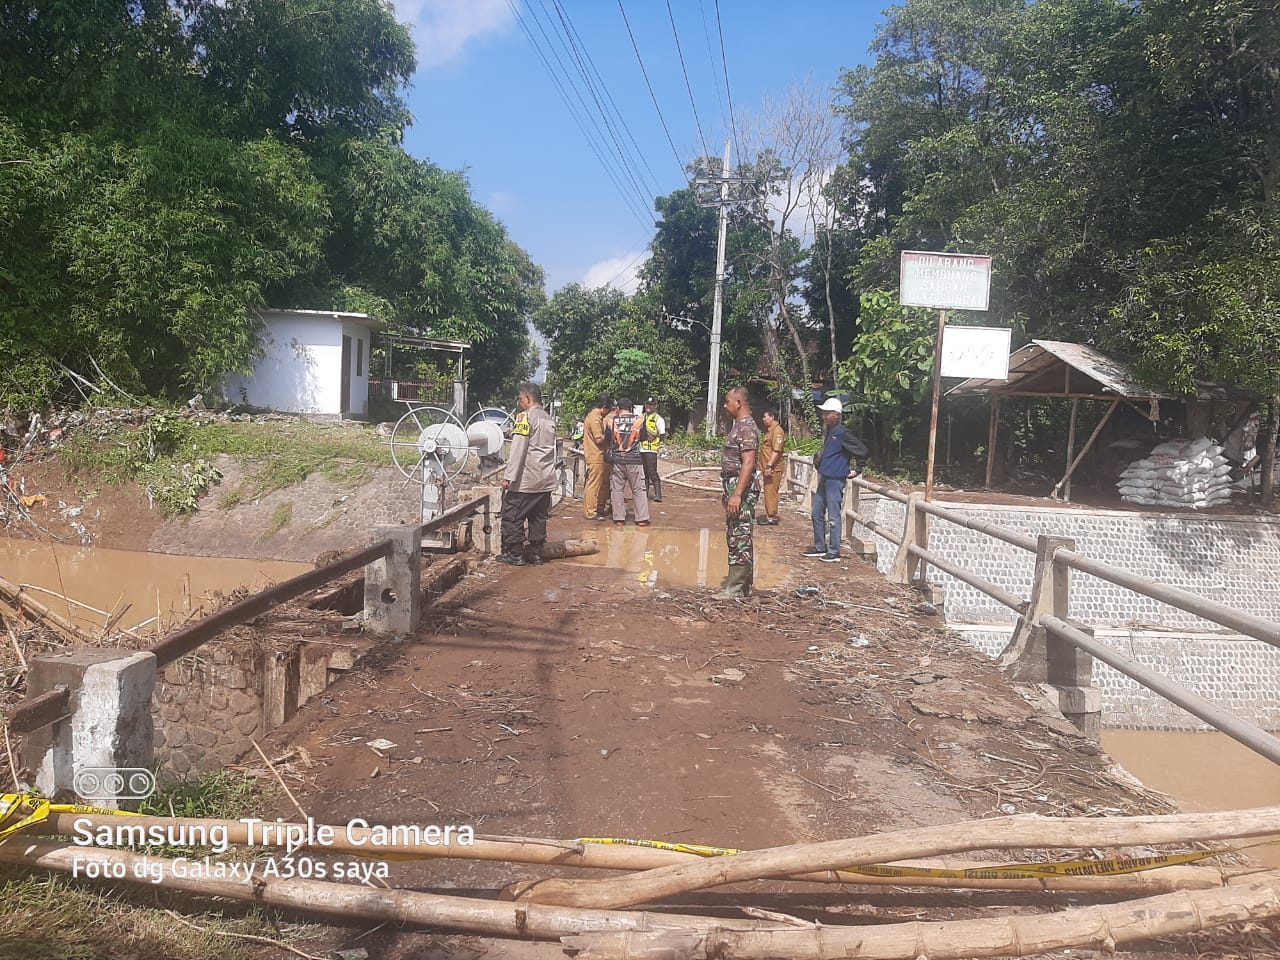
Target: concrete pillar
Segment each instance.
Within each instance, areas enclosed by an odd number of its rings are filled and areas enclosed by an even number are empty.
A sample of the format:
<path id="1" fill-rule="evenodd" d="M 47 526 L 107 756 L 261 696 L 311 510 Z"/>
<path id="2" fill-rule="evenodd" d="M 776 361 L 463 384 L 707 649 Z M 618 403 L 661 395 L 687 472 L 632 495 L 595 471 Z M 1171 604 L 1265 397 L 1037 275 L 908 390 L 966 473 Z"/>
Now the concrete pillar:
<path id="1" fill-rule="evenodd" d="M 421 589 L 420 570 L 421 544 L 417 526 L 387 526 L 374 528 L 372 542 L 391 540 L 393 547 L 391 554 L 374 562 L 365 567 L 364 621 L 366 626 L 372 633 L 408 635 L 416 629 L 421 617 Z"/>
<path id="2" fill-rule="evenodd" d="M 859 522 L 863 492 L 862 488 L 850 481 L 848 485 L 849 495 L 843 510 L 843 524 L 842 539 L 850 545 L 850 550 L 854 555 L 874 563 L 877 557 L 877 546 L 869 532 Z"/>
<path id="3" fill-rule="evenodd" d="M 148 652 L 124 652 L 114 649 L 83 648 L 61 656 L 38 657 L 31 661 L 28 683 L 29 696 L 38 696 L 61 684 L 70 688 L 69 716 L 24 737 L 23 764 L 33 771 L 37 787 L 50 799 L 76 795 L 79 801 L 116 809 L 121 801 L 150 793 L 138 787 L 144 779 L 154 786 L 150 773 L 153 762 L 154 730 L 151 698 L 156 682 L 156 657 Z M 106 774 L 121 770 L 121 778 L 110 782 Z"/>
<path id="4" fill-rule="evenodd" d="M 1070 614 L 1070 568 L 1053 562 L 1053 553 L 1060 548 L 1075 551 L 1075 540 L 1070 538 L 1041 535 L 1037 539 L 1037 548 L 1032 589 L 1027 610 L 1020 616 L 1010 641 L 998 658 L 998 664 L 1015 681 L 1036 683 L 1048 681 L 1048 646 L 1044 630 L 1039 624 L 1041 616 L 1050 615 L 1067 621 Z"/>
<path id="5" fill-rule="evenodd" d="M 915 580 L 925 581 L 926 571 L 924 563 L 909 551 L 909 547 L 913 545 L 923 549 L 928 548 L 928 514 L 918 507 L 924 500 L 924 493 L 915 492 L 909 495 L 904 521 L 903 536 L 888 576 L 890 582 L 909 586 Z"/>

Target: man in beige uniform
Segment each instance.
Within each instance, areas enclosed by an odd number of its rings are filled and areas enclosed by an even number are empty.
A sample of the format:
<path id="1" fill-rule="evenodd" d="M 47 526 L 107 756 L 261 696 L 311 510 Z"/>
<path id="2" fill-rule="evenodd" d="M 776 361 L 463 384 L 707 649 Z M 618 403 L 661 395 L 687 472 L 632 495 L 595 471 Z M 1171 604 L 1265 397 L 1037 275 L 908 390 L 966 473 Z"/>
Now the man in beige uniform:
<path id="1" fill-rule="evenodd" d="M 556 480 L 555 464 L 556 440 L 554 421 L 541 405 L 541 389 L 537 384 L 525 383 L 519 389 L 520 412 L 513 429 L 510 457 L 504 474 L 501 531 L 502 553 L 497 559 L 510 565 L 543 564 L 542 549 L 547 539 L 547 521 Z"/>
<path id="2" fill-rule="evenodd" d="M 605 511 L 610 499 L 609 477 L 610 467 L 605 458 L 605 434 L 604 417 L 612 409 L 613 403 L 609 396 L 602 394 L 596 400 L 594 408 L 589 412 L 584 421 L 583 448 L 587 475 L 583 502 L 584 518 L 588 520 L 607 520 L 611 516 Z"/>
<path id="3" fill-rule="evenodd" d="M 781 427 L 773 411 L 767 410 L 761 415 L 767 431 L 762 441 L 761 452 L 763 479 L 763 498 L 766 516 L 759 521 L 759 525 L 777 525 L 779 521 L 778 514 L 781 484 L 786 472 L 785 449 L 787 436 Z"/>

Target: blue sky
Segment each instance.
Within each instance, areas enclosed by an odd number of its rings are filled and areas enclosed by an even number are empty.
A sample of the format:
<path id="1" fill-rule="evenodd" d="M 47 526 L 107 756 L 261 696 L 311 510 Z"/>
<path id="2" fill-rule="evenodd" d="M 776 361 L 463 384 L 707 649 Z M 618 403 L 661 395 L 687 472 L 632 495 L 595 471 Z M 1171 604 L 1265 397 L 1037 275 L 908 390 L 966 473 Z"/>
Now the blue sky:
<path id="1" fill-rule="evenodd" d="M 528 0 L 394 0 L 399 18 L 413 27 L 420 63 L 407 99 L 415 119 L 405 143 L 411 154 L 468 174 L 474 197 L 504 221 L 511 236 L 546 270 L 548 293 L 570 282 L 627 286 L 653 235 L 652 197 L 685 186 L 682 162 L 707 151 L 720 156 L 729 127 L 715 0 L 670 0 L 675 35 L 666 0 L 621 0 L 671 138 L 669 142 L 642 73 L 617 0 L 557 0 Z M 718 0 L 733 113 L 741 130 L 759 112 L 766 96 L 783 97 L 794 83 L 806 83 L 825 89 L 834 86 L 842 68 L 868 61 L 867 49 L 888 0 L 798 0 L 786 4 L 761 0 Z M 614 184 L 550 79 L 521 22 L 554 65 L 557 52 L 601 130 L 584 120 L 625 190 Z M 602 101 L 612 120 L 610 97 L 627 124 L 614 129 L 639 183 L 632 185 L 571 54 L 561 44 L 561 13 L 576 33 L 584 61 L 603 81 Z M 674 37 L 678 37 L 701 127 L 700 136 Z M 581 116 L 587 113 L 563 79 L 565 90 Z"/>

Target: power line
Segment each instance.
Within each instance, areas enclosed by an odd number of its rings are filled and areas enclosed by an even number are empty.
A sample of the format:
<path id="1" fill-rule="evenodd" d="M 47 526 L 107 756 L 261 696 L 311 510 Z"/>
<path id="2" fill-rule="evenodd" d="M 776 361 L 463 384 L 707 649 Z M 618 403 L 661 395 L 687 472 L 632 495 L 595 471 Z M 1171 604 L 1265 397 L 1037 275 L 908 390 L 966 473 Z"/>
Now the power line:
<path id="1" fill-rule="evenodd" d="M 736 129 L 736 121 L 731 93 L 725 52 L 724 35 L 720 12 L 719 0 L 714 0 L 721 54 L 721 60 L 723 68 L 726 94 L 729 105 L 730 120 L 735 142 L 742 144 Z"/>
<path id="2" fill-rule="evenodd" d="M 630 262 L 619 271 L 605 286 L 610 286 L 621 277 L 647 254 L 651 252 L 653 245 L 656 241 L 656 237 L 650 240 L 643 250 Z"/>
<path id="3" fill-rule="evenodd" d="M 611 164 L 605 158 L 604 153 L 596 143 L 586 125 L 576 109 L 563 83 L 513 0 L 505 0 L 556 89 L 571 117 L 604 171 L 610 179 L 631 215 L 646 229 L 652 228 L 651 217 L 648 223 L 643 212 L 639 212 L 634 199 L 626 190 Z M 539 29 L 545 34 L 539 23 Z"/>
<path id="4" fill-rule="evenodd" d="M 547 0 L 538 0 L 544 16 L 556 36 L 556 42 L 576 67 L 578 76 L 585 82 L 586 91 L 595 105 L 595 115 L 582 97 L 578 85 L 568 74 L 568 69 L 557 52 L 556 58 L 582 103 L 582 109 L 587 110 L 593 125 L 605 144 L 612 143 L 613 154 L 624 177 L 630 181 L 641 210 L 649 210 L 653 205 L 653 193 L 643 182 L 644 178 L 620 140 L 608 112 L 600 100 L 599 94 L 570 31 L 571 24 L 567 23 L 558 0 L 552 0 L 559 22 L 558 26 L 547 5 Z M 552 42 L 531 4 L 530 10 L 548 43 Z M 595 118 L 596 113 L 604 123 L 603 129 Z"/>
<path id="5" fill-rule="evenodd" d="M 706 16 L 704 0 L 698 0 L 703 28 L 705 44 L 713 79 L 713 84 L 716 94 L 717 103 L 719 107 L 722 125 L 725 129 L 729 128 L 725 108 L 725 104 L 720 92 L 721 86 L 719 82 L 715 77 L 716 73 L 716 66 L 715 59 L 712 49 L 708 23 Z"/>
<path id="6" fill-rule="evenodd" d="M 618 4 L 637 59 L 665 134 L 674 156 L 683 175 L 685 171 L 685 164 L 680 158 L 679 152 L 675 146 L 668 127 L 655 94 L 624 8 L 622 0 L 618 0 Z"/>
<path id="7" fill-rule="evenodd" d="M 580 48 L 587 65 L 608 102 L 615 116 L 648 174 L 654 197 L 659 192 L 660 186 L 659 181 L 631 130 L 624 113 L 619 108 L 611 93 L 607 84 L 597 68 L 584 40 L 574 25 L 572 19 L 559 0 L 552 0 L 573 44 L 576 39 L 574 46 L 575 51 Z M 583 75 L 590 85 L 590 78 L 584 70 Z"/>
<path id="8" fill-rule="evenodd" d="M 639 182 L 610 129 L 608 138 L 613 140 L 613 156 L 618 162 L 618 166 L 613 169 L 621 172 L 614 180 L 625 195 L 622 180 L 629 180 L 633 193 L 629 202 L 633 213 L 643 224 L 647 209 L 651 206 L 651 200 Z M 536 10 L 530 4 L 529 12 L 580 104 L 583 110 L 599 138 L 602 152 L 608 152 L 608 143 L 605 135 L 569 71 Z M 555 27 L 543 1 L 542 7 L 553 32 Z M 559 40 L 559 45 L 569 52 L 563 40 Z"/>
<path id="9" fill-rule="evenodd" d="M 670 0 L 666 0 L 666 4 L 678 55 L 681 65 L 702 148 L 704 157 L 709 157 L 710 155 L 702 129 L 685 61 L 683 55 Z"/>

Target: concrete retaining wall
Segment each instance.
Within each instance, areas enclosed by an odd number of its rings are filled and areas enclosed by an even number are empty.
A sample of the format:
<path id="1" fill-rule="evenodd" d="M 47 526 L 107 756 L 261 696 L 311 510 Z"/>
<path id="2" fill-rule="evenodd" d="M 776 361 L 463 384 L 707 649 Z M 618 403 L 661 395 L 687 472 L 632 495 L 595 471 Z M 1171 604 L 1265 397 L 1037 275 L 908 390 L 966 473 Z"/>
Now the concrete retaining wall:
<path id="1" fill-rule="evenodd" d="M 1075 538 L 1079 553 L 1269 619 L 1280 620 L 1280 520 L 1264 517 L 947 504 L 947 508 L 1028 536 L 1048 534 Z M 1222 630 L 1218 625 L 1090 576 L 1071 571 L 1071 616 L 1095 626 L 1097 637 L 1143 665 L 1171 678 L 1240 716 L 1273 731 L 1280 728 L 1280 649 Z M 1029 597 L 1034 569 L 1034 555 L 998 540 L 930 516 L 929 549 L 941 557 L 1022 597 Z M 1095 662 L 1095 681 L 1103 692 L 1104 726 L 1196 730 L 1209 729 L 1200 721 L 1106 665 Z M 984 652 L 995 657 L 1009 640 L 1017 614 L 972 587 L 930 568 L 929 580 L 944 585 L 947 624 Z M 896 532 L 901 530 L 906 506 L 881 497 L 863 494 L 858 513 Z M 876 536 L 878 569 L 887 572 L 897 547 Z"/>

